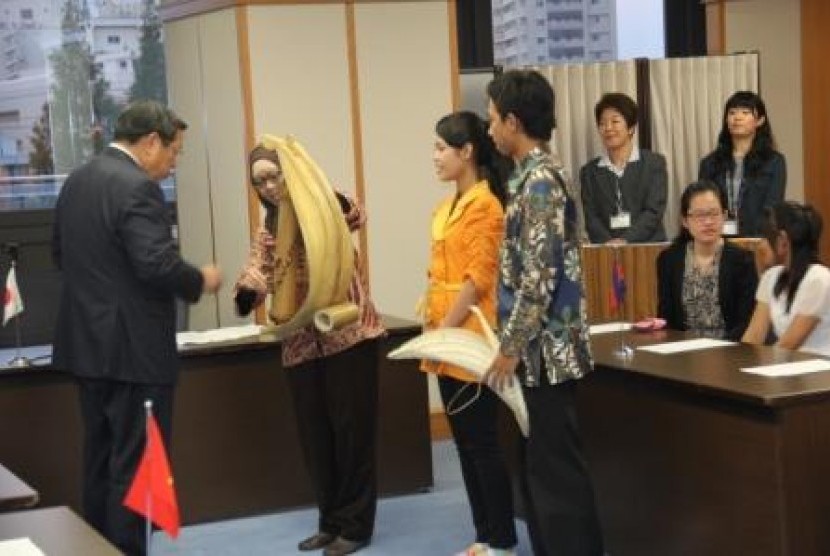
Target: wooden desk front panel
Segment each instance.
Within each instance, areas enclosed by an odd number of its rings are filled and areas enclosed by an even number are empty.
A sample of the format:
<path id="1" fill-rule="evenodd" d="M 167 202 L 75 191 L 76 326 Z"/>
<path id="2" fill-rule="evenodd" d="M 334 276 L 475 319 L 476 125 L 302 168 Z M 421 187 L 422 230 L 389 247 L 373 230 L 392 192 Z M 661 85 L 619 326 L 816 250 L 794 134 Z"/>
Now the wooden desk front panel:
<path id="1" fill-rule="evenodd" d="M 782 487 L 782 504 L 787 534 L 783 555 L 830 555 L 830 405 L 826 402 L 817 402 L 789 408 L 781 413 L 778 440 L 780 448 Z"/>
<path id="2" fill-rule="evenodd" d="M 657 284 L 655 262 L 658 255 L 668 244 L 643 244 L 609 247 L 596 245 L 583 247 L 582 253 L 584 280 L 586 291 L 589 323 L 598 323 L 622 320 L 630 322 L 657 314 Z M 611 310 L 610 297 L 613 290 L 612 279 L 612 268 L 615 257 L 619 257 L 626 278 L 627 292 L 621 315 Z"/>
<path id="3" fill-rule="evenodd" d="M 189 521 L 198 522 L 271 512 L 277 509 L 311 505 L 314 498 L 300 449 L 292 401 L 277 347 L 246 352 L 184 358 L 184 371 L 175 406 L 174 452 L 177 486 L 182 502 L 182 511 Z M 426 379 L 414 361 L 388 361 L 385 354 L 404 340 L 395 336 L 382 343 L 380 354 L 378 471 L 380 492 L 386 495 L 426 491 L 433 485 Z"/>
<path id="4" fill-rule="evenodd" d="M 731 556 L 742 554 L 757 556 L 781 554 L 784 521 L 778 448 L 779 430 L 773 413 L 726 404 L 668 387 L 639 383 L 617 373 L 600 371 L 586 379 L 579 389 L 578 406 L 581 429 L 594 482 L 607 551 L 616 556 L 654 554 L 677 556 Z"/>
<path id="5" fill-rule="evenodd" d="M 609 553 L 622 556 L 648 554 L 686 555 L 825 556 L 830 553 L 830 528 L 826 527 L 830 506 L 830 372 L 774 379 L 740 372 L 739 368 L 809 359 L 814 356 L 767 347 L 739 345 L 663 356 L 636 351 L 633 360 L 620 360 L 612 355 L 620 339 L 614 334 L 596 334 L 592 341 L 598 369 L 581 383 L 578 392 L 579 416 Z M 625 339 L 634 346 L 686 339 L 689 335 L 670 331 L 650 334 L 626 334 Z"/>
<path id="6" fill-rule="evenodd" d="M 280 362 L 279 346 L 273 344 L 254 348 L 184 357 L 174 412 L 173 464 L 184 522 L 190 523 L 260 514 L 314 503 L 298 442 L 293 408 Z M 40 493 L 42 506 L 67 505 L 80 512 L 80 493 L 82 430 L 76 388 L 70 376 L 53 370 L 41 369 L 0 376 L 0 460 Z M 433 486 L 426 376 L 417 370 L 417 361 L 387 361 L 386 353 L 418 332 L 414 330 L 391 335 L 381 342 L 379 397 L 379 491 L 383 494 L 421 492 Z"/>

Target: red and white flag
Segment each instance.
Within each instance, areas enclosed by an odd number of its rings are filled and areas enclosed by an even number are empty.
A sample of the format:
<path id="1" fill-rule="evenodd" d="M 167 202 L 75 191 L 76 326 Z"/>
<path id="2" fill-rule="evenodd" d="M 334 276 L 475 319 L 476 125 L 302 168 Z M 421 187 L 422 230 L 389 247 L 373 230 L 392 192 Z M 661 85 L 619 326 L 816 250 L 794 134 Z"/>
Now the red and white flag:
<path id="1" fill-rule="evenodd" d="M 3 312 L 3 324 L 4 326 L 15 316 L 23 312 L 24 306 L 22 298 L 20 294 L 16 279 L 15 267 L 13 265 L 8 274 L 4 291 L 3 302 L 4 307 Z"/>

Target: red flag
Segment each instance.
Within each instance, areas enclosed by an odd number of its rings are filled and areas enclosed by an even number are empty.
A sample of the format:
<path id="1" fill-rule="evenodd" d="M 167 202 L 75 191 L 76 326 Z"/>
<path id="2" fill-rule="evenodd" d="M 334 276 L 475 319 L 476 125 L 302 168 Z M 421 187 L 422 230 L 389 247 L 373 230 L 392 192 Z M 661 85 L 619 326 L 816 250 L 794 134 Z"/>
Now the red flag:
<path id="1" fill-rule="evenodd" d="M 180 528 L 180 518 L 176 494 L 174 488 L 173 478 L 161 434 L 155 418 L 150 414 L 148 426 L 148 436 L 145 450 L 130 488 L 123 502 L 124 505 L 139 514 L 149 518 L 172 538 L 176 538 Z"/>
<path id="2" fill-rule="evenodd" d="M 610 293 L 610 303 L 612 311 L 616 311 L 623 307 L 626 294 L 626 284 L 624 272 L 621 262 L 617 259 L 615 259 L 612 268 L 612 289 Z"/>

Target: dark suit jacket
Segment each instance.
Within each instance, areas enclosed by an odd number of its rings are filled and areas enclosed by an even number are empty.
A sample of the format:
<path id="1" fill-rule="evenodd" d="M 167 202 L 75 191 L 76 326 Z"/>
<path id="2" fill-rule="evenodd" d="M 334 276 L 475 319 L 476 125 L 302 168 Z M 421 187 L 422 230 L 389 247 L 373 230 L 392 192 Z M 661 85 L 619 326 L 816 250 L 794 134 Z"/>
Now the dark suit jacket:
<path id="1" fill-rule="evenodd" d="M 585 217 L 586 230 L 592 243 L 604 243 L 613 238 L 621 238 L 630 243 L 659 242 L 666 240 L 663 220 L 667 199 L 667 171 L 665 158 L 661 155 L 641 148 L 639 160 L 628 164 L 623 175 L 619 180 L 623 209 L 631 214 L 631 226 L 626 229 L 610 229 L 610 216 L 617 213 L 617 177 L 611 170 L 597 166 L 601 158 L 596 158 L 583 166 L 580 171 L 580 189 Z"/>
<path id="2" fill-rule="evenodd" d="M 177 377 L 177 353 L 175 341 L 175 296 L 194 302 L 200 297 L 203 281 L 200 270 L 183 261 L 176 248 L 172 237 L 171 224 L 160 188 L 128 155 L 109 146 L 104 152 L 71 173 L 61 190 L 56 207 L 53 246 L 54 259 L 62 274 L 62 289 L 53 349 L 54 365 L 82 377 L 101 378 L 148 384 L 173 384 Z"/>
<path id="3" fill-rule="evenodd" d="M 728 242 L 724 244 L 719 267 L 718 286 L 718 300 L 725 323 L 725 339 L 736 341 L 741 338 L 753 313 L 758 279 L 752 253 Z M 658 293 L 658 315 L 666 320 L 669 328 L 677 330 L 686 330 L 685 321 L 685 313 L 682 303 L 682 291 L 685 266 L 686 244 L 674 243 L 659 254 L 657 261 Z"/>
<path id="4" fill-rule="evenodd" d="M 779 153 L 775 152 L 771 158 L 763 165 L 757 175 L 751 176 L 744 174 L 743 181 L 740 189 L 739 212 L 738 217 L 739 235 L 746 237 L 759 237 L 763 236 L 764 208 L 773 206 L 784 200 L 786 183 L 786 165 L 784 157 Z M 726 173 L 718 171 L 715 164 L 714 152 L 701 160 L 699 171 L 699 179 L 706 179 L 714 182 L 726 193 Z"/>

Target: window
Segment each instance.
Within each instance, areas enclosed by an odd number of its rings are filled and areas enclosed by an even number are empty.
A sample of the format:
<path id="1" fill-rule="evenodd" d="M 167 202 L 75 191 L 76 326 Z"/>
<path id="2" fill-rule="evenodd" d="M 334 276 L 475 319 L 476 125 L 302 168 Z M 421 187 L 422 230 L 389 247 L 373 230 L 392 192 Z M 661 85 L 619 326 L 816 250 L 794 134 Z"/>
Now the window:
<path id="1" fill-rule="evenodd" d="M 0 125 L 15 125 L 19 123 L 20 119 L 20 110 L 9 110 L 7 111 L 0 112 Z"/>
<path id="2" fill-rule="evenodd" d="M 664 42 L 663 0 L 560 0 L 546 0 L 543 7 L 541 2 L 527 2 L 533 7 L 524 7 L 525 2 L 502 4 L 493 10 L 493 17 L 497 16 L 499 24 L 524 23 L 529 17 L 536 21 L 533 31 L 547 32 L 549 44 L 558 50 L 545 61 L 553 63 L 560 61 L 594 61 L 596 55 L 580 50 L 560 50 L 580 46 L 585 41 L 602 49 L 601 60 L 625 59 L 645 55 L 657 57 L 661 54 L 645 53 L 652 43 Z M 494 40 L 493 56 L 495 65 L 524 65 L 539 63 L 537 53 L 529 53 L 527 58 L 520 57 L 516 64 L 509 63 L 516 58 L 516 52 L 503 50 L 503 43 Z"/>
<path id="3" fill-rule="evenodd" d="M 15 30 L 14 41 L 3 44 L 5 59 L 15 61 L 0 67 L 0 212 L 18 212 L 53 208 L 60 186 L 68 173 L 104 147 L 111 139 L 115 118 L 133 94 L 139 97 L 165 99 L 166 84 L 148 76 L 165 75 L 157 70 L 164 60 L 136 58 L 134 65 L 129 58 L 112 59 L 113 45 L 122 45 L 124 33 L 162 38 L 162 34 L 143 27 L 145 21 L 158 21 L 157 14 L 144 14 L 141 9 L 126 15 L 120 2 L 97 2 L 95 10 L 76 10 L 75 15 L 67 13 L 67 5 L 82 6 L 88 4 L 83 0 L 61 0 L 41 9 L 0 10 L 0 26 Z M 167 200 L 175 200 L 175 188 L 170 181 L 164 189 Z M 116 19 L 127 22 L 127 28 L 100 27 Z M 146 9 L 157 10 L 156 2 L 142 2 Z M 68 18 L 71 29 L 62 31 L 61 22 Z"/>

